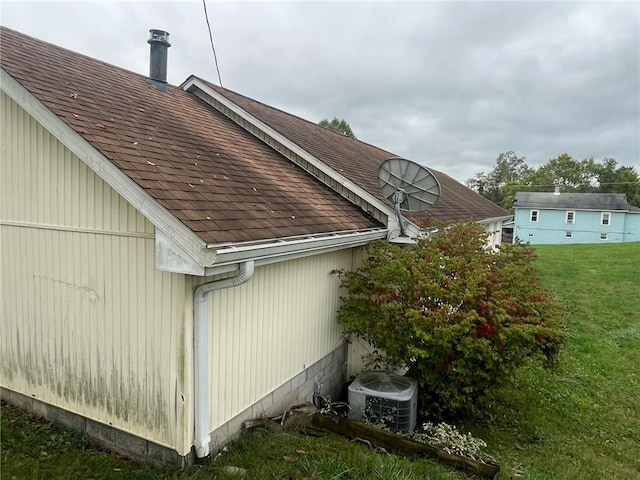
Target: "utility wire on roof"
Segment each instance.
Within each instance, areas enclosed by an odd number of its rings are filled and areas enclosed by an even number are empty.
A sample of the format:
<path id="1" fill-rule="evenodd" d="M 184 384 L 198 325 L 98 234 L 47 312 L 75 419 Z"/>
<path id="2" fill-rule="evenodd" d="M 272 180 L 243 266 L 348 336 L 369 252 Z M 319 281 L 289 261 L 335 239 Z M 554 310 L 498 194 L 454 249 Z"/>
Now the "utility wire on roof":
<path id="1" fill-rule="evenodd" d="M 203 4 L 206 22 L 208 27 L 209 35 L 214 58 L 214 60 L 218 76 L 220 86 L 223 87 L 222 82 L 216 54 L 211 28 L 208 16 L 206 4 L 206 0 L 203 0 Z"/>

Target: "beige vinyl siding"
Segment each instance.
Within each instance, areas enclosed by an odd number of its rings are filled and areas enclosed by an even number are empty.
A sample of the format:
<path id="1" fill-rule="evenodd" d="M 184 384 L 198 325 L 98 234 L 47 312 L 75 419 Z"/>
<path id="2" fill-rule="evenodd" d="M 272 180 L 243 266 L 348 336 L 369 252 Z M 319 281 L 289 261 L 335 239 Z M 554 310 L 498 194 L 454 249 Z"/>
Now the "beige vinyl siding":
<path id="1" fill-rule="evenodd" d="M 364 371 L 371 369 L 371 367 L 368 362 L 370 362 L 371 356 L 376 347 L 370 345 L 366 339 L 353 335 L 349 337 L 347 372 L 347 378 L 355 376 Z"/>
<path id="2" fill-rule="evenodd" d="M 185 343 L 189 344 L 186 321 L 191 311 L 190 288 L 183 275 L 164 273 L 154 269 L 154 226 L 47 131 L 3 93 L 1 107 L 2 135 L 0 183 L 1 295 L 2 334 L 0 340 L 2 386 L 170 447 L 184 444 L 184 403 L 180 398 L 185 380 Z"/>
<path id="3" fill-rule="evenodd" d="M 370 345 L 367 341 L 354 335 L 349 335 L 347 338 L 347 380 L 353 375 L 357 375 L 366 368 L 366 357 L 373 351 L 374 347 Z M 361 266 L 367 250 L 365 246 L 358 249 L 354 249 L 354 254 L 353 269 L 356 269 Z M 346 290 L 340 293 L 346 294 Z"/>
<path id="4" fill-rule="evenodd" d="M 339 303 L 339 279 L 330 272 L 334 269 L 351 268 L 353 261 L 352 249 L 340 251 L 259 267 L 250 282 L 238 287 L 213 292 L 208 299 L 211 323 L 210 340 L 211 383 L 210 387 L 212 431 L 330 353 L 343 343 L 342 331 L 336 320 L 336 313 Z"/>

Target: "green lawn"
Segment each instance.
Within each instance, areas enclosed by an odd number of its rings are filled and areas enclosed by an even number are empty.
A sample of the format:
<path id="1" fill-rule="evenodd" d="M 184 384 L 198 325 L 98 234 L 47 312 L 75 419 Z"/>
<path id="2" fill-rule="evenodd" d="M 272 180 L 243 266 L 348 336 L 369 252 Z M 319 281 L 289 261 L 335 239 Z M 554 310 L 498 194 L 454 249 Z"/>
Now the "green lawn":
<path id="1" fill-rule="evenodd" d="M 569 340 L 555 370 L 551 371 L 532 366 L 525 368 L 511 386 L 488 400 L 485 420 L 461 425 L 461 430 L 468 430 L 487 441 L 490 453 L 504 466 L 498 479 L 510 479 L 515 468 L 524 471 L 527 479 L 640 479 L 640 302 L 640 244 L 537 246 L 542 281 L 568 309 Z M 357 442 L 349 442 L 333 435 L 311 436 L 292 431 L 257 429 L 229 446 L 211 465 L 176 471 L 139 465 L 91 447 L 82 436 L 62 429 L 3 404 L 1 431 L 2 440 L 1 479 L 185 479 L 240 478 L 223 471 L 227 465 L 247 469 L 246 478 L 263 479 L 279 478 L 358 479 L 464 479 L 466 475 L 425 460 L 413 461 L 375 451 Z"/>
<path id="2" fill-rule="evenodd" d="M 534 368 L 523 371 L 515 385 L 496 398 L 496 416 L 503 409 L 505 415 L 490 427 L 476 430 L 492 445 L 498 458 L 507 466 L 521 465 L 528 479 L 640 479 L 640 243 L 629 244 L 537 246 L 540 275 L 546 288 L 551 289 L 568 310 L 570 338 L 556 371 L 549 372 Z"/>

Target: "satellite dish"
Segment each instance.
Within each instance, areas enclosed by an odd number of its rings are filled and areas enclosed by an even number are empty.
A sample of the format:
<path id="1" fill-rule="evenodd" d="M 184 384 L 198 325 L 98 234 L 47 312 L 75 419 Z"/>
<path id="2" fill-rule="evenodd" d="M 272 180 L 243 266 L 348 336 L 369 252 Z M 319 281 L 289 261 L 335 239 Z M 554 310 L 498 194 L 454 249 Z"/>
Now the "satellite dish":
<path id="1" fill-rule="evenodd" d="M 406 222 L 402 219 L 401 209 L 409 211 L 421 211 L 436 203 L 440 194 L 440 186 L 436 177 L 424 167 L 409 160 L 397 157 L 393 157 L 383 162 L 378 169 L 379 186 L 384 196 L 394 204 L 397 220 L 400 227 L 400 237 L 408 238 L 405 229 Z"/>

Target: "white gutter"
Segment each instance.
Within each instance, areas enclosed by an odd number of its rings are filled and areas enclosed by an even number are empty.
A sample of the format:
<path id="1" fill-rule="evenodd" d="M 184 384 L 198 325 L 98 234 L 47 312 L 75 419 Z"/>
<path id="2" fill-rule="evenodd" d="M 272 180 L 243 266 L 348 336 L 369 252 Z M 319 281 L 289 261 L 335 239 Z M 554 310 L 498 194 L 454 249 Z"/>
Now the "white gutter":
<path id="1" fill-rule="evenodd" d="M 257 266 L 284 261 L 311 255 L 315 255 L 341 249 L 357 247 L 367 244 L 374 240 L 387 238 L 388 230 L 383 228 L 340 234 L 331 234 L 318 238 L 306 238 L 291 240 L 282 240 L 263 243 L 244 245 L 221 245 L 210 244 L 206 246 L 215 252 L 215 262 L 205 269 L 205 275 L 212 275 L 234 270 L 234 265 L 244 261 L 253 260 Z"/>
<path id="2" fill-rule="evenodd" d="M 238 286 L 248 282 L 254 275 L 254 261 L 248 261 L 240 264 L 238 275 L 232 277 L 207 283 L 197 287 L 194 293 L 194 324 L 193 328 L 194 340 L 194 348 L 195 416 L 194 422 L 195 428 L 194 442 L 196 449 L 196 458 L 204 458 L 210 455 L 210 423 L 209 374 L 208 348 L 209 330 L 208 308 L 207 297 L 209 293 L 218 290 Z"/>

